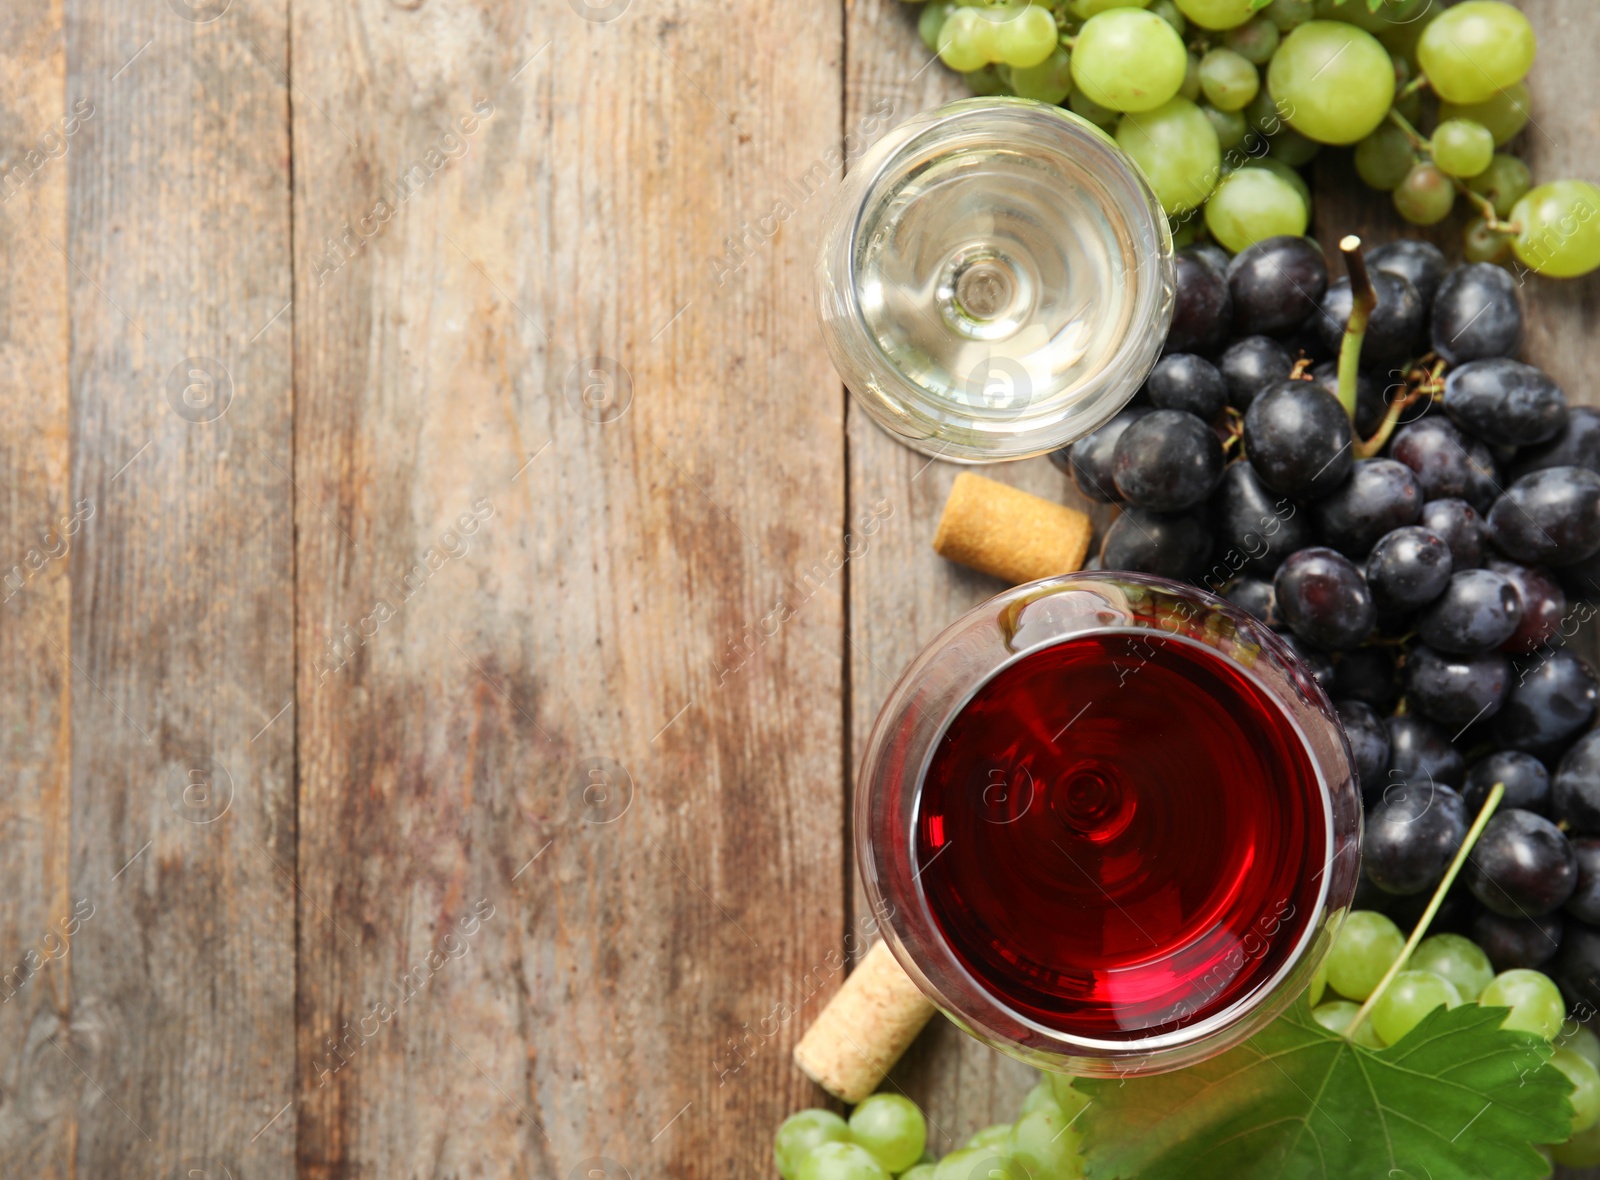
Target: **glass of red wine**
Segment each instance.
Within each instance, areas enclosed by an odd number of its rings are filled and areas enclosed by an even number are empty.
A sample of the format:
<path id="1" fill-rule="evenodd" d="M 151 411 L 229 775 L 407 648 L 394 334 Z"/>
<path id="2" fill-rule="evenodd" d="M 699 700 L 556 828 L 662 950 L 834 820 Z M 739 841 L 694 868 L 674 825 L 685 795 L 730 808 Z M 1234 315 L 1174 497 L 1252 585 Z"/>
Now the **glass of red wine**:
<path id="1" fill-rule="evenodd" d="M 1273 631 L 1211 594 L 1160 579 L 1120 571 L 1076 574 L 1018 586 L 963 616 L 916 658 L 890 693 L 869 740 L 857 787 L 857 854 L 862 878 L 887 942 L 911 978 L 958 1025 L 987 1043 L 1041 1067 L 1085 1075 L 1153 1073 L 1188 1065 L 1238 1044 L 1276 1016 L 1310 983 L 1353 896 L 1358 877 L 1361 807 L 1350 751 L 1327 696 Z"/>

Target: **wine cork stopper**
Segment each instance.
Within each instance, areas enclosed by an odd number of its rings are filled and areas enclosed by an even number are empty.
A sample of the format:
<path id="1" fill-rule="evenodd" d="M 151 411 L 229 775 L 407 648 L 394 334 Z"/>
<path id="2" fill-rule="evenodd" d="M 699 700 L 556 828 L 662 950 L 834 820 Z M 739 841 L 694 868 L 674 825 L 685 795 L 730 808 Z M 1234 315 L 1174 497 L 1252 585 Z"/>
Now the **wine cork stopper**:
<path id="1" fill-rule="evenodd" d="M 1088 552 L 1092 529 L 1090 518 L 1081 512 L 965 471 L 955 478 L 933 540 L 933 549 L 945 558 L 1016 584 L 1080 570 Z"/>
<path id="2" fill-rule="evenodd" d="M 882 940 L 871 948 L 794 1048 L 793 1057 L 800 1069 L 828 1092 L 850 1105 L 869 1097 L 936 1010 L 909 977 Z"/>

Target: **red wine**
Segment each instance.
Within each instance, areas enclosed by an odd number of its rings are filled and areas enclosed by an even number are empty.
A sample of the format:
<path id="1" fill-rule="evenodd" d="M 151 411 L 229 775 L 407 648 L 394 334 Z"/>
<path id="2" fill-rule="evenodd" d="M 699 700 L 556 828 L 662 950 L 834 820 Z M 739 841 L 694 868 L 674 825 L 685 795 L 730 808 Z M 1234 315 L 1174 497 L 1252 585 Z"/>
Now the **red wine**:
<path id="1" fill-rule="evenodd" d="M 1256 995 L 1271 984 L 1316 918 L 1328 845 L 1328 811 L 1315 767 L 1285 710 L 1232 661 L 1195 642 L 1139 633 L 1107 632 L 1078 637 L 1027 655 L 989 679 L 951 721 L 931 754 L 919 797 L 915 838 L 919 882 L 940 932 L 977 982 L 1015 1012 L 1046 1027 L 1093 1040 L 1128 1041 L 1186 1028 Z"/>

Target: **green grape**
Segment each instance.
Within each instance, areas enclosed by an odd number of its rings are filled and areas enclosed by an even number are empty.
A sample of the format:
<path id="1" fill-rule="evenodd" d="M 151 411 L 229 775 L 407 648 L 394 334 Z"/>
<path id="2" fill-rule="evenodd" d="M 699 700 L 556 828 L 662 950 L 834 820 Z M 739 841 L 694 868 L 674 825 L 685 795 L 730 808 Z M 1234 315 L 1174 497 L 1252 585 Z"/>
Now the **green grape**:
<path id="1" fill-rule="evenodd" d="M 1549 1039 L 1560 1030 L 1565 1013 L 1565 1006 L 1558 988 L 1547 975 L 1528 969 L 1512 969 L 1499 974 L 1485 987 L 1478 1000 L 1482 1006 L 1507 1007 L 1510 1011 L 1502 1022 L 1501 1028 L 1533 1032 Z"/>
<path id="2" fill-rule="evenodd" d="M 849 1142 L 850 1130 L 845 1120 L 832 1112 L 822 1109 L 806 1109 L 791 1115 L 780 1126 L 774 1139 L 774 1156 L 776 1165 L 783 1180 L 796 1180 L 801 1164 L 814 1148 L 825 1142 Z"/>
<path id="3" fill-rule="evenodd" d="M 1370 135 L 1357 144 L 1353 154 L 1354 166 L 1362 181 L 1372 188 L 1382 191 L 1391 191 L 1403 181 L 1416 161 L 1415 153 L 1404 133 L 1395 125 L 1385 122 Z"/>
<path id="4" fill-rule="evenodd" d="M 804 1157 L 798 1172 L 798 1180 L 889 1180 L 890 1175 L 867 1149 L 853 1142 L 829 1141 L 817 1145 Z"/>
<path id="5" fill-rule="evenodd" d="M 1268 19 L 1282 32 L 1287 32 L 1312 19 L 1314 8 L 1312 0 L 1271 0 L 1261 14 Z"/>
<path id="6" fill-rule="evenodd" d="M 898 1173 L 912 1166 L 922 1156 L 926 1143 L 926 1123 L 923 1115 L 915 1103 L 902 1095 L 881 1093 L 869 1096 L 856 1107 L 848 1121 L 849 1131 L 854 1141 L 869 1151 L 890 1172 Z"/>
<path id="7" fill-rule="evenodd" d="M 981 1149 L 963 1148 L 948 1153 L 938 1162 L 934 1175 L 934 1180 L 971 1180 L 974 1170 L 979 1162 L 991 1154 Z"/>
<path id="8" fill-rule="evenodd" d="M 1343 1034 L 1360 1009 L 1358 1004 L 1342 1000 L 1331 1000 L 1316 1006 L 1312 1012 L 1313 1018 L 1324 1027 L 1333 1032 Z M 1383 1048 L 1383 1044 L 1373 1029 L 1370 1016 L 1358 1029 L 1353 1039 L 1355 1043 L 1373 1049 Z"/>
<path id="9" fill-rule="evenodd" d="M 1020 1108 L 1019 1119 L 1038 1110 L 1060 1114 L 1061 1108 L 1051 1084 L 1047 1079 L 1042 1078 L 1027 1094 Z"/>
<path id="10" fill-rule="evenodd" d="M 964 82 L 974 96 L 986 96 L 1000 94 L 1008 94 L 1012 92 L 1006 81 L 1002 67 L 991 64 L 962 75 Z"/>
<path id="11" fill-rule="evenodd" d="M 1253 129 L 1269 136 L 1284 129 L 1285 123 L 1266 87 L 1263 87 L 1254 99 L 1243 110 L 1249 124 Z"/>
<path id="12" fill-rule="evenodd" d="M 1205 205 L 1205 222 L 1211 236 L 1232 253 L 1238 253 L 1258 241 L 1277 235 L 1304 235 L 1309 219 L 1307 207 L 1294 187 L 1270 171 L 1254 167 L 1244 167 L 1224 178 Z"/>
<path id="13" fill-rule="evenodd" d="M 1184 80 L 1188 57 L 1182 40 L 1169 24 L 1154 14 L 1136 9 L 1114 9 L 1090 18 L 1079 32 L 1072 55 L 1071 66 L 1075 88 L 1085 92 L 1098 104 L 1121 111 L 1149 111 L 1161 106 L 1176 95 Z"/>
<path id="14" fill-rule="evenodd" d="M 1080 20 L 1085 20 L 1104 11 L 1114 8 L 1147 8 L 1151 6 L 1151 0 L 1071 0 L 1070 7 L 1072 13 Z"/>
<path id="15" fill-rule="evenodd" d="M 1321 145 L 1291 129 L 1287 128 L 1269 138 L 1269 153 L 1289 167 L 1299 167 L 1305 165 L 1320 152 Z"/>
<path id="16" fill-rule="evenodd" d="M 1288 183 L 1300 196 L 1307 209 L 1309 215 L 1312 200 L 1310 187 L 1296 169 L 1276 158 L 1269 156 L 1248 161 L 1243 167 L 1264 169 Z"/>
<path id="17" fill-rule="evenodd" d="M 1224 36 L 1224 45 L 1257 67 L 1269 62 L 1279 43 L 1281 35 L 1277 25 L 1265 16 L 1257 16 L 1245 24 L 1228 31 Z"/>
<path id="18" fill-rule="evenodd" d="M 936 1173 L 936 1166 L 931 1163 L 921 1163 L 900 1174 L 899 1180 L 932 1180 Z"/>
<path id="19" fill-rule="evenodd" d="M 1551 1154 L 1553 1161 L 1569 1168 L 1583 1168 L 1600 1165 L 1600 1122 L 1586 1130 L 1575 1135 L 1565 1143 L 1551 1146 Z"/>
<path id="20" fill-rule="evenodd" d="M 1039 5 L 1026 4 L 985 10 L 994 25 L 992 57 L 1014 67 L 1024 68 L 1036 65 L 1048 59 L 1058 46 L 1058 32 L 1054 17 L 1049 9 Z"/>
<path id="21" fill-rule="evenodd" d="M 1445 933 L 1429 936 L 1418 945 L 1408 962 L 1408 969 L 1428 971 L 1452 982 L 1464 1001 L 1476 1001 L 1495 973 L 1487 957 L 1475 942 L 1461 935 Z"/>
<path id="22" fill-rule="evenodd" d="M 1511 220 L 1520 227 L 1513 241 L 1513 250 L 1522 262 L 1542 274 L 1557 277 L 1573 277 L 1588 273 L 1600 265 L 1600 188 L 1586 181 L 1561 180 L 1538 186 L 1521 197 L 1511 211 Z"/>
<path id="23" fill-rule="evenodd" d="M 1454 984 L 1432 972 L 1408 969 L 1398 972 L 1373 1007 L 1370 1018 L 1379 1037 L 1387 1044 L 1396 1044 L 1430 1012 L 1441 1005 L 1450 1008 L 1460 1006 L 1462 999 Z"/>
<path id="24" fill-rule="evenodd" d="M 1600 1038 L 1585 1024 L 1569 1021 L 1554 1040 L 1555 1047 L 1571 1050 L 1600 1070 Z"/>
<path id="25" fill-rule="evenodd" d="M 1069 95 L 1068 106 L 1076 114 L 1102 128 L 1110 128 L 1117 123 L 1121 113 L 1094 102 L 1080 89 L 1074 89 Z"/>
<path id="26" fill-rule="evenodd" d="M 1237 111 L 1223 111 L 1209 105 L 1202 105 L 1201 109 L 1211 123 L 1217 135 L 1219 146 L 1224 152 L 1239 145 L 1250 129 L 1242 113 Z"/>
<path id="27" fill-rule="evenodd" d="M 1283 41 L 1268 68 L 1268 87 L 1288 122 L 1299 132 L 1323 143 L 1352 144 L 1370 134 L 1385 117 L 1394 95 L 1394 69 L 1387 53 L 1373 35 L 1347 23 L 1315 20 L 1294 30 Z"/>
<path id="28" fill-rule="evenodd" d="M 983 10 L 970 7 L 959 7 L 943 22 L 938 35 L 938 55 L 945 64 L 958 72 L 967 73 L 981 69 L 992 60 L 994 26 L 984 15 Z"/>
<path id="29" fill-rule="evenodd" d="M 918 20 L 918 30 L 920 38 L 930 51 L 937 51 L 939 44 L 939 32 L 949 16 L 958 6 L 950 0 L 934 0 L 923 8 Z"/>
<path id="30" fill-rule="evenodd" d="M 1465 261 L 1472 263 L 1488 262 L 1501 263 L 1508 259 L 1510 252 L 1510 234 L 1490 228 L 1485 218 L 1473 218 L 1464 226 L 1462 234 L 1462 251 Z"/>
<path id="31" fill-rule="evenodd" d="M 1453 208 L 1456 191 L 1449 177 L 1432 163 L 1418 161 L 1409 171 L 1404 179 L 1391 193 L 1395 208 L 1406 221 L 1419 225 L 1432 225 L 1444 219 Z"/>
<path id="32" fill-rule="evenodd" d="M 1071 91 L 1070 56 L 1066 50 L 1058 46 L 1051 55 L 1042 62 L 1030 67 L 1010 69 L 1011 91 L 1021 97 L 1033 99 L 1055 105 L 1061 103 Z"/>
<path id="33" fill-rule="evenodd" d="M 1253 16 L 1255 5 L 1252 0 L 1176 0 L 1177 6 L 1188 20 L 1204 28 L 1214 30 L 1226 30 L 1243 24 Z"/>
<path id="34" fill-rule="evenodd" d="M 1430 145 L 1434 163 L 1448 175 L 1464 178 L 1476 176 L 1489 166 L 1494 154 L 1493 137 L 1486 127 L 1466 119 L 1455 119 L 1440 122 L 1434 132 Z"/>
<path id="35" fill-rule="evenodd" d="M 1520 81 L 1531 67 L 1536 51 L 1536 38 L 1529 20 L 1517 9 L 1499 0 L 1467 0 L 1450 8 L 1429 25 L 1418 40 L 1417 53 L 1419 63 L 1439 98 L 1452 103 L 1480 103 L 1492 98 L 1495 93 Z"/>
<path id="36" fill-rule="evenodd" d="M 1547 1062 L 1562 1072 L 1573 1084 L 1575 1090 L 1568 1096 L 1573 1108 L 1572 1130 L 1574 1134 L 1585 1131 L 1600 1121 L 1600 1073 L 1591 1062 L 1570 1049 L 1558 1048 Z"/>
<path id="37" fill-rule="evenodd" d="M 1003 1148 L 1009 1141 L 1013 1124 L 994 1124 L 976 1131 L 963 1146 L 967 1148 Z"/>
<path id="38" fill-rule="evenodd" d="M 1169 228 L 1173 250 L 1180 250 L 1194 243 L 1198 236 L 1198 225 L 1191 212 L 1182 223 L 1169 220 Z"/>
<path id="39" fill-rule="evenodd" d="M 1428 7 L 1430 0 L 1381 0 L 1376 12 L 1366 0 L 1318 0 L 1315 6 L 1318 19 L 1340 20 L 1357 26 L 1369 32 L 1376 33 L 1413 20 L 1418 12 Z"/>
<path id="40" fill-rule="evenodd" d="M 1308 989 L 1308 1001 L 1312 1007 L 1318 1006 L 1325 992 L 1327 981 L 1327 965 L 1325 956 L 1314 973 Z"/>
<path id="41" fill-rule="evenodd" d="M 1529 120 L 1530 95 L 1525 82 L 1519 81 L 1479 103 L 1459 104 L 1440 101 L 1438 116 L 1441 121 L 1460 118 L 1469 119 L 1488 128 L 1492 135 L 1496 146 L 1504 146 L 1526 126 Z"/>
<path id="42" fill-rule="evenodd" d="M 1153 4 L 1149 5 L 1149 10 L 1169 23 L 1181 37 L 1187 32 L 1187 22 L 1173 0 L 1156 0 Z"/>
<path id="43" fill-rule="evenodd" d="M 1179 88 L 1178 95 L 1192 102 L 1199 101 L 1202 90 L 1200 67 L 1201 59 L 1191 52 L 1187 57 L 1185 75 L 1183 82 Z"/>
<path id="44" fill-rule="evenodd" d="M 1238 111 L 1245 107 L 1260 91 L 1260 78 L 1255 66 L 1241 55 L 1230 49 L 1211 49 L 1200 61 L 1199 76 L 1201 87 L 1208 101 L 1220 111 Z"/>
<path id="45" fill-rule="evenodd" d="M 1034 1180 L 1074 1180 L 1082 1175 L 1083 1164 L 1080 1154 L 1082 1136 L 1079 1130 L 1068 1126 L 1066 1118 L 1060 1113 L 1036 1112 L 1024 1116 L 1015 1124 L 1008 1146 L 1009 1156 L 1023 1166 Z"/>
<path id="46" fill-rule="evenodd" d="M 1418 70 L 1416 51 L 1418 43 L 1424 31 L 1444 10 L 1443 3 L 1435 2 L 1426 6 L 1412 20 L 1388 26 L 1377 35 L 1393 57 L 1406 60 L 1414 75 Z"/>
<path id="47" fill-rule="evenodd" d="M 1126 115 L 1117 126 L 1116 141 L 1140 167 L 1167 215 L 1172 216 L 1197 207 L 1211 195 L 1220 173 L 1221 155 L 1217 137 L 1208 119 L 1193 102 L 1176 97 L 1153 111 Z"/>
<path id="48" fill-rule="evenodd" d="M 1358 1001 L 1365 1000 L 1402 951 L 1405 939 L 1391 919 L 1377 912 L 1358 910 L 1347 915 L 1327 958 L 1329 986 L 1341 996 Z"/>

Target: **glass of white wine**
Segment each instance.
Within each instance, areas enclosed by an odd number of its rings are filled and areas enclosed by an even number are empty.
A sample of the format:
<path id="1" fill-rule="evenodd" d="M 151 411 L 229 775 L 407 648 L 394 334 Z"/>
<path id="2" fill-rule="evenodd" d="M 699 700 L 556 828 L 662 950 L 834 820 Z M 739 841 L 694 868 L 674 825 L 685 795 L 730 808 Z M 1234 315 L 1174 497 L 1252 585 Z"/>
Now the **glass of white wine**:
<path id="1" fill-rule="evenodd" d="M 897 438 L 923 453 L 966 462 L 1005 461 L 1048 452 L 1086 435 L 1112 417 L 1135 393 L 1160 353 L 1173 308 L 1172 243 L 1166 216 L 1136 165 L 1098 128 L 1066 110 L 1026 99 L 989 97 L 959 101 L 909 119 L 880 139 L 851 170 L 830 211 L 816 273 L 823 335 L 837 369 L 865 411 Z"/>

